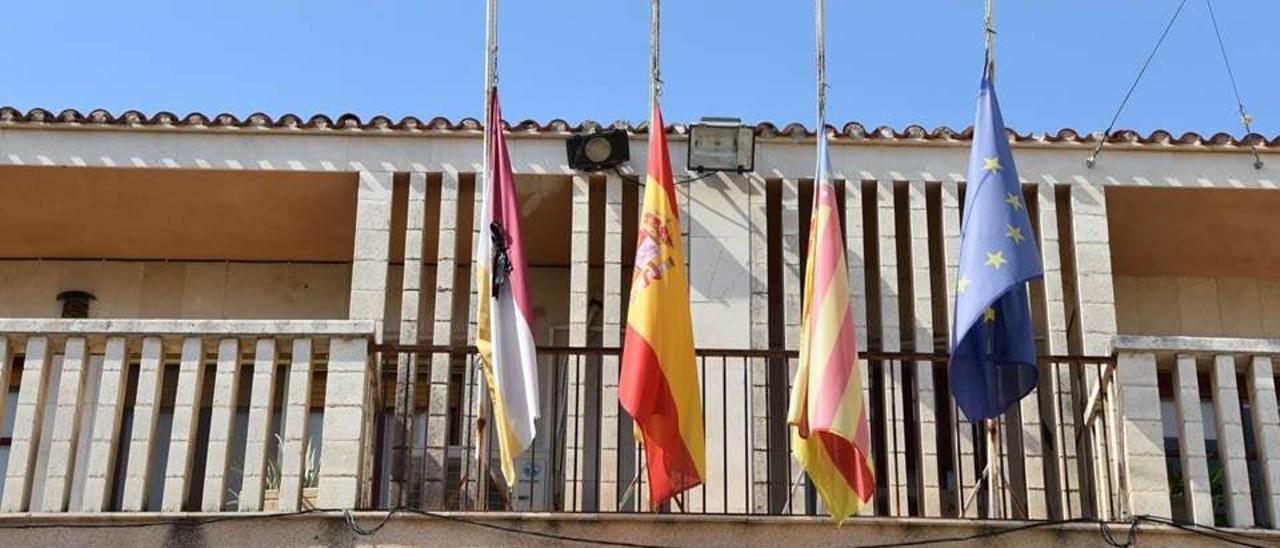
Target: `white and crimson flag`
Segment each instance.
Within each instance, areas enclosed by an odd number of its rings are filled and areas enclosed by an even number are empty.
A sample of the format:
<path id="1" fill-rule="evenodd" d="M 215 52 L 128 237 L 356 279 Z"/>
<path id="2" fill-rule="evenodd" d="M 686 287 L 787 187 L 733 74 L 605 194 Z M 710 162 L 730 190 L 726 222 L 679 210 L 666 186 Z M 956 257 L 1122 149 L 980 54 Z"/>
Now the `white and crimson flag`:
<path id="1" fill-rule="evenodd" d="M 499 443 L 503 473 L 509 486 L 513 486 L 517 478 L 513 461 L 532 444 L 539 409 L 536 352 L 532 331 L 532 305 L 522 235 L 519 203 L 503 130 L 497 87 L 491 87 L 491 100 L 485 130 L 488 134 L 488 163 L 485 174 L 480 239 L 477 246 L 476 279 L 479 300 L 477 345 L 492 405 L 493 421 Z"/>
<path id="2" fill-rule="evenodd" d="M 874 495 L 875 485 L 866 405 L 863 400 L 862 377 L 859 370 L 844 246 L 838 203 L 830 174 L 825 129 L 820 129 L 818 139 L 818 171 L 815 186 L 803 291 L 800 361 L 792 389 L 788 421 L 792 427 L 792 452 L 805 468 L 831 514 L 839 523 L 856 511 Z"/>

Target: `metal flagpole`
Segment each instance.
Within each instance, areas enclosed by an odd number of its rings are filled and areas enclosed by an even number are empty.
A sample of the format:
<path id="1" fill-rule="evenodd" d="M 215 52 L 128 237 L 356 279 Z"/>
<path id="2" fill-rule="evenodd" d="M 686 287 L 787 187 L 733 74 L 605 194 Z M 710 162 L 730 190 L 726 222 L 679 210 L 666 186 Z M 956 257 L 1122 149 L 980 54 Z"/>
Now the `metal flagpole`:
<path id="1" fill-rule="evenodd" d="M 497 124 L 501 122 L 490 120 L 492 105 L 497 83 L 497 0 L 487 0 L 486 5 L 484 112 L 486 129 L 483 141 L 483 185 L 489 185 L 492 172 L 492 131 L 500 131 L 500 128 L 488 128 L 488 124 Z M 487 389 L 480 391 L 481 400 L 476 424 L 477 452 L 477 468 L 475 508 L 479 510 L 487 509 L 487 496 L 490 476 L 489 467 L 489 442 L 486 428 L 490 412 L 490 402 Z M 482 379 L 476 382 L 488 382 L 481 374 Z"/>
<path id="2" fill-rule="evenodd" d="M 988 516 L 994 518 L 1003 517 L 1002 506 L 1000 502 L 1000 495 L 1003 489 L 1001 463 L 1001 449 L 999 431 L 999 418 L 990 418 L 985 421 L 986 439 L 987 448 L 986 453 L 988 464 L 986 470 L 986 476 L 988 491 Z M 985 0 L 984 26 L 985 48 L 985 67 L 989 81 L 994 82 L 995 74 L 995 31 L 994 0 Z"/>

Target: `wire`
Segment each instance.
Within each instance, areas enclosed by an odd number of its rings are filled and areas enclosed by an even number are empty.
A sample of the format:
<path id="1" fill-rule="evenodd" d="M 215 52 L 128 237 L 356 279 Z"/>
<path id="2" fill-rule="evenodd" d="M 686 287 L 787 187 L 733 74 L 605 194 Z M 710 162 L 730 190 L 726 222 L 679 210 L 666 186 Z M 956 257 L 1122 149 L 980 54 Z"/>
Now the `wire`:
<path id="1" fill-rule="evenodd" d="M 628 542 L 543 532 L 485 522 L 448 513 L 436 512 L 401 506 L 389 510 L 373 527 L 365 528 L 357 523 L 355 514 L 351 510 L 323 509 L 310 509 L 287 513 L 234 513 L 208 518 L 177 518 L 134 522 L 40 523 L 0 523 L 0 530 L 45 529 L 129 529 L 178 525 L 199 526 L 228 521 L 259 521 L 275 519 L 290 519 L 313 514 L 342 513 L 344 522 L 351 531 L 361 536 L 377 535 L 397 514 L 410 514 L 508 533 L 564 542 L 634 548 L 667 548 L 667 545 Z M 1264 548 L 1279 546 L 1274 537 L 1265 537 L 1152 515 L 1137 515 L 1124 522 L 1109 522 L 1091 518 L 1031 521 L 998 530 L 988 530 L 968 535 L 922 539 L 902 542 L 858 545 L 862 548 L 898 548 L 967 542 L 995 538 L 1043 528 L 1077 524 L 1082 525 L 1097 525 L 1103 542 L 1112 547 L 1136 547 L 1141 524 L 1145 523 L 1170 527 L 1224 543 L 1251 548 Z M 1118 538 L 1112 528 L 1117 525 L 1126 526 L 1124 539 Z M 976 525 L 982 522 L 971 520 Z M 856 523 L 857 517 L 849 523 Z"/>
<path id="2" fill-rule="evenodd" d="M 1225 44 L 1214 12 L 1211 0 L 1205 1 L 1216 36 L 1220 51 L 1232 89 L 1234 93 L 1241 122 L 1246 132 L 1246 138 L 1253 133 L 1251 126 L 1252 118 L 1245 108 L 1230 61 L 1225 48 Z M 1250 144 L 1252 154 L 1254 158 L 1254 169 L 1260 169 L 1264 166 L 1259 154 L 1256 140 L 1251 140 Z"/>
<path id="3" fill-rule="evenodd" d="M 1086 162 L 1087 166 L 1091 168 L 1095 165 L 1097 156 L 1113 130 L 1118 119 L 1152 62 L 1186 4 L 1188 0 L 1181 0 L 1145 61 L 1115 112 L 1106 130 Z"/>

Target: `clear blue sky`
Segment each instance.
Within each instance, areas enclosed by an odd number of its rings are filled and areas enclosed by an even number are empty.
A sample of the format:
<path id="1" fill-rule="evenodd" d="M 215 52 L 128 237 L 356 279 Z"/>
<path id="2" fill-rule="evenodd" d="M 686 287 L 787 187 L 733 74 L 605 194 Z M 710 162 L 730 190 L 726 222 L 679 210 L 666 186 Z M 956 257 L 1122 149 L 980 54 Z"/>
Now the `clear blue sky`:
<path id="1" fill-rule="evenodd" d="M 5 69 L 0 80 L 0 103 L 20 107 L 190 112 L 343 113 L 462 117 L 479 117 L 482 100 L 483 1 L 479 0 L 19 0 L 5 7 L 9 22 L 0 36 Z M 966 126 L 971 122 L 981 60 L 981 0 L 828 0 L 830 121 L 882 125 Z M 1008 124 L 1023 131 L 1102 130 L 1178 0 L 999 0 L 999 88 Z M 813 34 L 811 0 L 669 0 L 664 3 L 664 108 L 668 121 L 689 121 L 705 115 L 736 116 L 749 121 L 813 122 Z M 507 119 L 641 120 L 645 117 L 648 51 L 648 0 L 502 0 L 501 5 L 501 83 Z M 1124 129 L 1243 133 L 1203 0 L 1191 0 L 1118 125 Z M 1280 134 L 1280 40 L 1276 36 L 1280 5 L 1276 0 L 1216 0 L 1215 6 L 1245 101 L 1263 134 Z"/>

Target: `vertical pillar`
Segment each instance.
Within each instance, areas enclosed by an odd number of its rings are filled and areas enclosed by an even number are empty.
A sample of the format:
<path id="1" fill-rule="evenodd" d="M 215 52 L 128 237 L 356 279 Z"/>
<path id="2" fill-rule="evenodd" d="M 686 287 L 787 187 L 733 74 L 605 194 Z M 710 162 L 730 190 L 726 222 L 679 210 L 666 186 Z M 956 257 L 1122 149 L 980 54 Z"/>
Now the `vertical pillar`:
<path id="1" fill-rule="evenodd" d="M 356 230 L 353 255 L 349 318 L 374 321 L 377 340 L 381 340 L 385 307 L 389 248 L 392 176 L 392 172 L 372 172 L 360 171 L 357 195 Z"/>
<path id="2" fill-rule="evenodd" d="M 946 271 L 946 299 L 948 326 L 948 334 L 954 322 L 954 305 L 960 247 L 961 227 L 959 182 L 953 181 L 942 181 L 940 197 L 943 231 L 943 260 Z M 959 512 L 971 492 L 975 489 L 977 478 L 973 426 L 951 399 L 951 412 L 955 422 L 955 440 L 956 470 L 958 478 L 955 506 Z M 977 507 L 974 503 L 962 517 L 977 517 Z"/>
<path id="3" fill-rule="evenodd" d="M 1071 363 L 1055 363 L 1042 379 L 1041 386 L 1049 388 L 1048 394 L 1052 411 L 1047 417 L 1052 424 L 1054 453 L 1052 464 L 1053 476 L 1057 483 L 1049 488 L 1047 496 L 1052 498 L 1064 519 L 1080 517 L 1080 486 L 1075 442 L 1075 423 L 1071 396 Z M 1043 286 L 1045 295 L 1046 353 L 1050 355 L 1062 355 L 1068 352 L 1067 327 L 1058 224 L 1055 184 L 1047 181 L 1039 183 L 1037 189 L 1038 217 L 1041 257 L 1044 270 Z"/>
<path id="4" fill-rule="evenodd" d="M 164 366 L 162 340 L 158 337 L 143 338 L 142 352 L 133 411 L 130 447 L 121 510 L 126 511 L 143 511 L 146 506 L 151 455 L 156 426 L 160 412 L 160 400 Z"/>
<path id="5" fill-rule="evenodd" d="M 586 347 L 589 296 L 588 285 L 590 235 L 590 179 L 584 175 L 573 175 L 572 182 L 569 317 L 569 345 L 577 347 Z M 586 451 L 586 364 L 583 356 L 568 356 L 566 367 L 567 384 L 566 405 L 566 439 L 565 472 L 568 483 L 564 492 L 563 508 L 568 511 L 581 510 L 586 488 L 584 483 L 587 460 Z"/>
<path id="6" fill-rule="evenodd" d="M 418 343 L 419 323 L 419 308 L 421 294 L 425 216 L 426 173 L 421 172 L 409 173 L 400 319 L 399 340 L 400 344 L 414 344 Z M 397 354 L 397 373 L 395 391 L 395 423 L 392 435 L 392 470 L 389 497 L 392 506 L 407 504 L 410 487 L 417 479 L 412 466 L 413 419 L 416 412 L 416 404 L 414 400 L 418 357 L 416 353 L 402 352 Z"/>
<path id="7" fill-rule="evenodd" d="M 33 337 L 27 340 L 21 382 L 14 419 L 14 426 L 3 493 L 0 499 L 0 512 L 26 512 L 31 493 L 36 456 L 42 424 L 44 405 L 42 400 L 47 388 L 51 362 L 49 340 L 45 337 Z"/>
<path id="8" fill-rule="evenodd" d="M 359 502 L 364 450 L 365 404 L 369 384 L 368 379 L 369 356 L 367 340 L 360 338 L 337 338 L 330 341 L 328 367 L 326 378 L 325 405 L 318 499 L 317 504 L 320 508 L 348 509 L 356 507 Z"/>
<path id="9" fill-rule="evenodd" d="M 287 382 L 285 407 L 283 413 L 284 422 L 282 446 L 279 450 L 281 456 L 279 498 L 279 512 L 294 512 L 300 509 L 301 490 L 307 486 L 308 476 L 317 473 L 316 469 L 308 471 L 307 466 L 317 466 L 318 448 L 313 448 L 308 442 L 308 424 L 312 379 L 312 340 L 308 338 L 298 338 L 293 341 L 291 361 Z"/>
<path id="10" fill-rule="evenodd" d="M 899 316 L 899 303 L 897 237 L 894 190 L 895 182 L 891 180 L 877 181 L 877 210 L 878 214 L 880 307 L 881 313 L 881 345 L 885 352 L 901 352 L 901 320 Z M 884 482 L 889 491 L 888 511 L 890 516 L 906 516 L 908 509 L 907 495 L 906 450 L 904 397 L 906 388 L 903 373 L 903 363 L 899 360 L 888 360 L 882 365 L 883 383 L 885 394 L 885 412 L 887 475 Z"/>
<path id="11" fill-rule="evenodd" d="M 240 511 L 259 511 L 262 507 L 265 473 L 269 443 L 273 432 L 272 419 L 274 404 L 274 386 L 276 367 L 276 347 L 275 340 L 271 338 L 260 338 L 256 343 L 246 438 L 243 479 L 238 503 Z"/>
<path id="12" fill-rule="evenodd" d="M 1223 472 L 1223 492 L 1226 502 L 1229 523 L 1232 527 L 1245 528 L 1254 526 L 1250 481 L 1248 471 L 1239 393 L 1236 377 L 1236 367 L 1234 355 L 1217 355 L 1214 360 L 1211 378 L 1213 407 L 1217 421 L 1218 455 Z"/>
<path id="13" fill-rule="evenodd" d="M 619 174 L 605 174 L 605 183 L 603 300 L 602 305 L 602 346 L 606 348 L 617 348 L 621 346 L 622 319 L 621 314 L 622 289 L 623 203 L 623 180 Z M 619 406 L 617 390 L 620 368 L 619 356 L 606 354 L 602 361 L 601 426 L 600 485 L 599 504 L 601 511 L 617 510 L 620 495 L 624 486 L 620 487 L 618 474 Z"/>
<path id="14" fill-rule="evenodd" d="M 1178 355 L 1174 372 L 1174 392 L 1177 426 L 1182 469 L 1184 499 L 1190 520 L 1201 525 L 1213 526 L 1214 520 L 1211 487 L 1208 470 L 1203 420 L 1195 356 Z"/>
<path id="15" fill-rule="evenodd" d="M 802 239 L 807 237 L 801 230 L 799 195 L 799 181 L 795 179 L 782 179 L 781 184 L 781 203 L 783 278 L 784 332 L 785 348 L 791 352 L 799 348 L 803 292 L 803 267 L 801 253 Z M 801 514 L 808 512 L 803 489 L 794 489 L 789 504 L 790 513 Z M 786 390 L 772 390 L 778 397 L 786 397 L 790 394 L 799 360 L 788 359 Z M 787 476 L 785 482 L 787 490 L 802 471 L 787 450 Z M 786 439 L 790 439 L 789 427 L 783 426 L 787 431 Z"/>
<path id="16" fill-rule="evenodd" d="M 442 346 L 451 344 L 455 278 L 457 270 L 459 194 L 460 184 L 458 171 L 447 169 L 442 174 L 439 213 L 439 223 L 432 345 Z M 444 503 L 444 479 L 448 429 L 448 408 L 450 365 L 450 355 L 435 352 L 431 357 L 428 394 L 428 412 L 426 430 L 426 450 L 423 475 L 423 505 L 429 509 L 440 509 Z"/>
<path id="17" fill-rule="evenodd" d="M 858 179 L 845 179 L 845 226 L 846 252 L 853 319 L 857 347 L 860 351 L 868 348 L 867 293 L 865 234 L 864 219 L 864 201 L 862 191 L 862 181 Z M 875 430 L 882 427 L 870 414 L 870 384 L 869 365 L 866 359 L 858 358 L 858 372 L 861 377 L 863 395 L 862 399 L 864 408 L 868 413 L 868 426 L 873 440 Z M 875 495 L 859 509 L 859 515 L 874 515 L 875 511 Z"/>
<path id="18" fill-rule="evenodd" d="M 230 443 L 231 431 L 237 403 L 236 398 L 239 385 L 239 340 L 228 338 L 219 342 L 211 405 L 210 422 L 202 506 L 204 512 L 222 512 L 227 496 L 227 475 L 231 450 Z"/>
<path id="19" fill-rule="evenodd" d="M 480 362 L 474 356 L 465 363 L 465 378 L 470 380 L 470 387 L 465 380 L 462 388 L 462 398 L 465 402 L 463 410 L 463 437 L 467 453 L 463 466 L 466 471 L 467 483 L 463 488 L 468 494 L 480 503 L 479 508 L 487 509 L 487 500 L 478 496 L 481 490 L 488 490 L 489 478 L 479 478 L 479 459 L 496 454 L 496 438 L 491 438 L 493 428 L 486 428 L 486 435 L 490 439 L 481 445 L 477 430 L 477 423 L 483 406 L 488 405 L 488 392 Z M 472 235 L 470 255 L 470 267 L 466 281 L 470 291 L 468 306 L 468 329 L 466 341 L 470 343 L 477 339 L 479 300 L 476 272 L 477 266 L 476 260 L 488 260 L 488 258 L 479 258 L 479 245 L 483 238 L 491 237 L 487 227 L 481 227 L 485 188 L 489 181 L 483 180 L 483 175 L 477 174 L 474 180 L 472 199 Z M 479 457 L 480 448 L 486 449 L 485 456 Z M 486 470 L 492 471 L 494 467 L 490 466 Z M 472 448 L 476 450 L 475 454 L 470 453 Z"/>
<path id="20" fill-rule="evenodd" d="M 189 491 L 191 471 L 198 431 L 198 418 L 200 414 L 204 375 L 204 352 L 203 341 L 198 337 L 188 337 L 183 342 L 177 387 L 175 392 L 172 416 L 172 424 L 167 463 L 165 468 L 163 495 L 161 505 L 161 512 L 182 512 Z"/>
<path id="21" fill-rule="evenodd" d="M 71 479 L 79 435 L 81 397 L 84 385 L 86 358 L 86 340 L 82 337 L 69 337 L 64 346 L 64 356 L 57 394 L 52 440 L 48 446 L 49 453 L 41 512 L 63 512 L 67 510 Z M 0 390 L 7 390 L 7 386 L 0 386 Z"/>
<path id="22" fill-rule="evenodd" d="M 122 337 L 112 337 L 107 339 L 99 387 L 98 400 L 93 421 L 93 432 L 89 441 L 86 475 L 80 507 L 81 512 L 100 512 L 107 509 L 115 465 L 117 440 L 119 435 L 127 381 L 127 340 Z"/>
<path id="23" fill-rule="evenodd" d="M 1118 357 L 1116 377 L 1120 390 L 1120 430 L 1122 434 L 1124 451 L 1123 462 L 1128 482 L 1129 510 L 1132 515 L 1147 514 L 1169 518 L 1171 514 L 1160 407 L 1155 354 L 1121 352 Z"/>
<path id="24" fill-rule="evenodd" d="M 1277 398 L 1272 358 L 1268 356 L 1257 356 L 1252 359 L 1247 377 L 1247 388 L 1251 412 L 1257 458 L 1262 474 L 1262 483 L 1259 487 L 1263 489 L 1266 513 L 1270 528 L 1280 528 L 1280 412 L 1277 408 Z"/>
<path id="25" fill-rule="evenodd" d="M 749 347 L 753 350 L 767 350 L 769 346 L 769 264 L 767 184 L 763 177 L 755 172 L 748 174 L 748 200 L 750 261 L 750 338 Z M 752 489 L 750 495 L 752 513 L 769 513 L 770 509 L 769 378 L 768 372 L 769 360 L 762 358 L 751 358 L 748 363 L 751 395 L 750 405 L 751 413 L 751 473 Z M 783 478 L 777 483 L 786 483 L 789 479 Z M 780 446 L 773 451 L 784 451 Z"/>
<path id="26" fill-rule="evenodd" d="M 934 337 L 931 274 L 930 269 L 928 219 L 925 181 L 915 180 L 908 184 L 913 308 L 913 333 L 914 351 L 921 353 L 934 353 Z M 920 488 L 919 498 L 922 515 L 926 517 L 941 517 L 941 495 L 938 463 L 936 398 L 933 377 L 935 363 L 926 359 L 915 363 L 915 384 L 912 398 L 916 407 L 918 437 L 921 457 L 916 466 L 919 472 Z"/>

